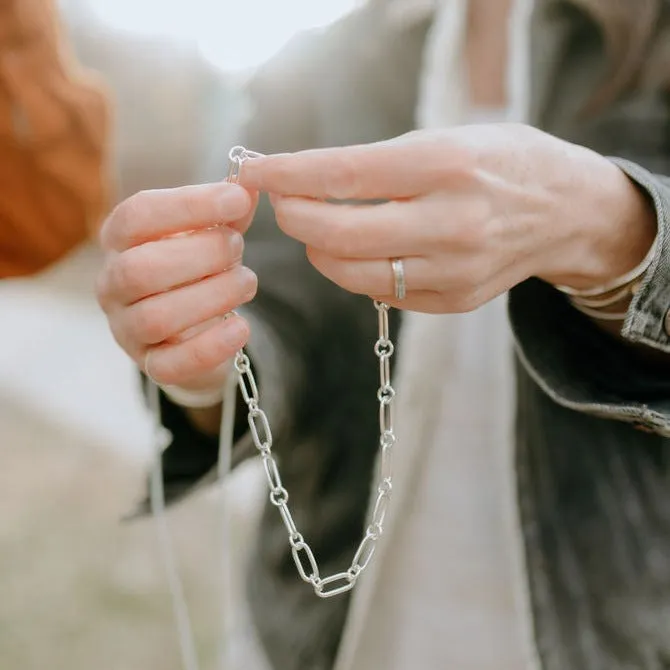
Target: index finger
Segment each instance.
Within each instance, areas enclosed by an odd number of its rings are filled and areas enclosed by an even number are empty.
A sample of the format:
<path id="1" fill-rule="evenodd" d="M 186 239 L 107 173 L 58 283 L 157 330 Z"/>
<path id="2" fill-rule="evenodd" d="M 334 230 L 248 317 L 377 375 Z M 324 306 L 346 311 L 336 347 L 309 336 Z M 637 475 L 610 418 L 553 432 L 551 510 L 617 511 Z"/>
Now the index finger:
<path id="1" fill-rule="evenodd" d="M 246 187 L 279 195 L 308 197 L 319 199 L 358 200 L 395 199 L 412 197 L 423 193 L 435 181 L 434 166 L 422 159 L 425 152 L 425 143 L 419 146 L 398 138 L 394 140 L 365 145 L 308 150 L 290 154 L 280 154 L 255 158 L 245 163 L 241 172 L 239 183 Z"/>
<path id="2" fill-rule="evenodd" d="M 100 237 L 103 248 L 121 251 L 172 235 L 202 230 L 222 224 L 233 223 L 244 231 L 252 217 L 257 197 L 238 185 L 224 182 L 140 192 L 120 204 L 112 213 L 103 225 Z"/>

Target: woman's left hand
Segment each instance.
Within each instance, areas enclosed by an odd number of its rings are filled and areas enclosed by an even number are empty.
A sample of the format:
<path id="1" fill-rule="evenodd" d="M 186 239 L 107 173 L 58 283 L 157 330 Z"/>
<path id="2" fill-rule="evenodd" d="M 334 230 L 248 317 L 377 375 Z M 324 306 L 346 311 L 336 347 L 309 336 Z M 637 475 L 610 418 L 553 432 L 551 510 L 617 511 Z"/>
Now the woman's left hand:
<path id="1" fill-rule="evenodd" d="M 306 245 L 310 261 L 324 275 L 350 292 L 365 294 L 395 306 L 417 311 L 443 313 L 470 311 L 534 275 L 549 282 L 581 288 L 598 285 L 631 269 L 644 257 L 655 235 L 655 217 L 646 199 L 618 167 L 598 154 L 526 126 L 511 124 L 458 127 L 441 131 L 417 131 L 384 143 L 317 150 L 259 158 L 245 164 L 241 180 L 243 186 L 270 192 L 281 229 Z M 390 259 L 403 259 L 408 294 L 400 303 L 394 296 L 394 280 Z M 331 201 L 350 200 L 359 204 L 344 204 Z"/>

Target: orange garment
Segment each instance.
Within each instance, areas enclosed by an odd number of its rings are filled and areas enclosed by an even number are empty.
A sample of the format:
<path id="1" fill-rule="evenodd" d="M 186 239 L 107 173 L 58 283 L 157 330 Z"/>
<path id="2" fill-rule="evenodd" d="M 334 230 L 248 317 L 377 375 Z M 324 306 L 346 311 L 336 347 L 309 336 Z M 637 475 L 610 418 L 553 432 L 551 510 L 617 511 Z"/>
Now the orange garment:
<path id="1" fill-rule="evenodd" d="M 108 203 L 108 176 L 106 172 L 109 144 L 109 119 L 106 93 L 100 84 L 77 64 L 62 34 L 53 0 L 0 0 L 0 279 L 35 273 L 56 261 L 88 237 L 99 222 Z"/>

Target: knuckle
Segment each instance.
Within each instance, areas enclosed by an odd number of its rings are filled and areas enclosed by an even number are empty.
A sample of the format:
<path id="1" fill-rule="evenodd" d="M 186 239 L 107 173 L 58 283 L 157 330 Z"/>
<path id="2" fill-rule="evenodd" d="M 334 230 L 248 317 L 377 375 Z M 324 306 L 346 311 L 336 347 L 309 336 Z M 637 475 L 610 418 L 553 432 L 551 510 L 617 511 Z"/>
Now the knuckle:
<path id="1" fill-rule="evenodd" d="M 106 313 L 110 310 L 113 303 L 113 297 L 114 293 L 110 277 L 110 272 L 108 266 L 106 265 L 99 273 L 96 278 L 94 288 L 96 298 L 98 303 L 104 312 Z"/>
<path id="2" fill-rule="evenodd" d="M 487 252 L 491 247 L 493 242 L 492 237 L 494 230 L 494 213 L 490 202 L 483 198 L 473 198 L 461 204 L 453 214 L 452 223 L 440 226 L 442 237 L 442 247 L 447 250 L 457 250 L 471 254 L 479 254 Z"/>
<path id="3" fill-rule="evenodd" d="M 116 206 L 103 227 L 104 240 L 108 247 L 125 248 L 134 246 L 139 238 L 148 207 L 146 190 L 131 196 Z"/>
<path id="4" fill-rule="evenodd" d="M 113 247 L 113 239 L 112 230 L 114 229 L 115 221 L 115 217 L 118 207 L 117 207 L 105 218 L 98 233 L 98 240 L 101 247 L 104 251 L 110 251 Z"/>
<path id="5" fill-rule="evenodd" d="M 321 248 L 328 255 L 336 257 L 349 257 L 355 253 L 357 249 L 356 229 L 340 219 L 334 217 L 323 226 L 320 234 L 321 240 Z"/>
<path id="6" fill-rule="evenodd" d="M 181 196 L 179 201 L 184 221 L 198 221 L 203 218 L 202 213 L 203 198 L 201 190 L 196 188 L 183 188 L 181 192 Z"/>
<path id="7" fill-rule="evenodd" d="M 170 335 L 167 325 L 167 319 L 163 309 L 156 305 L 150 304 L 141 304 L 134 307 L 129 329 L 134 339 L 143 344 L 155 344 L 164 341 Z"/>
<path id="8" fill-rule="evenodd" d="M 150 374 L 152 379 L 159 384 L 172 385 L 177 385 L 184 380 L 184 376 L 172 359 L 165 354 L 168 352 L 161 352 L 163 355 L 152 355 L 150 369 L 145 371 Z"/>
<path id="9" fill-rule="evenodd" d="M 272 181 L 279 184 L 287 183 L 291 183 L 293 179 L 293 170 L 288 162 L 282 158 L 276 158 L 278 159 L 272 162 L 274 163 L 271 167 L 271 173 Z"/>
<path id="10" fill-rule="evenodd" d="M 282 231 L 287 232 L 287 218 L 285 198 L 279 198 L 274 204 L 274 214 L 276 222 L 279 227 Z"/>
<path id="11" fill-rule="evenodd" d="M 187 351 L 186 360 L 186 366 L 193 375 L 200 374 L 207 371 L 211 368 L 215 367 L 216 356 L 220 349 L 225 348 L 225 344 L 215 341 L 211 341 L 208 346 L 189 346 Z"/>
<path id="12" fill-rule="evenodd" d="M 465 222 L 455 230 L 455 234 L 451 241 L 453 247 L 469 254 L 476 254 L 482 252 L 488 247 L 487 226 L 480 222 Z"/>
<path id="13" fill-rule="evenodd" d="M 333 169 L 327 173 L 324 186 L 327 194 L 336 199 L 345 199 L 353 197 L 358 193 L 359 179 L 359 174 L 356 162 L 353 157 L 347 154 L 340 154 L 334 161 Z"/>
<path id="14" fill-rule="evenodd" d="M 477 183 L 479 172 L 479 167 L 475 151 L 470 147 L 462 143 L 455 144 L 450 142 L 449 151 L 449 160 L 444 160 L 444 153 L 436 154 L 433 159 L 435 163 L 433 167 L 440 183 L 445 183 L 449 184 L 453 187 L 463 190 L 470 189 Z"/>
<path id="15" fill-rule="evenodd" d="M 299 221 L 299 212 L 295 206 L 295 201 L 288 197 L 283 197 L 278 199 L 274 204 L 275 219 L 279 228 L 285 233 L 290 235 L 297 230 L 295 221 Z"/>
<path id="16" fill-rule="evenodd" d="M 131 253 L 127 252 L 119 255 L 111 266 L 110 271 L 111 284 L 118 293 L 125 294 L 140 294 L 143 284 L 143 276 L 142 266 L 138 263 Z"/>

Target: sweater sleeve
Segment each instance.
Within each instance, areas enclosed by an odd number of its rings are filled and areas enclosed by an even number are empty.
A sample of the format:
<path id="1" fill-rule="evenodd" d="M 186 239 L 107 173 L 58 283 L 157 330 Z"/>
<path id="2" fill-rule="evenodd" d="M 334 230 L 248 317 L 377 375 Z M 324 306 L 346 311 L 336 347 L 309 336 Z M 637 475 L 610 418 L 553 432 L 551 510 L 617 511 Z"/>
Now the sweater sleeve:
<path id="1" fill-rule="evenodd" d="M 0 7 L 0 278 L 31 274 L 43 269 L 59 259 L 88 237 L 103 215 L 108 202 L 109 179 L 106 172 L 109 140 L 109 112 L 106 92 L 93 76 L 78 65 L 60 28 L 54 0 L 9 0 Z"/>

